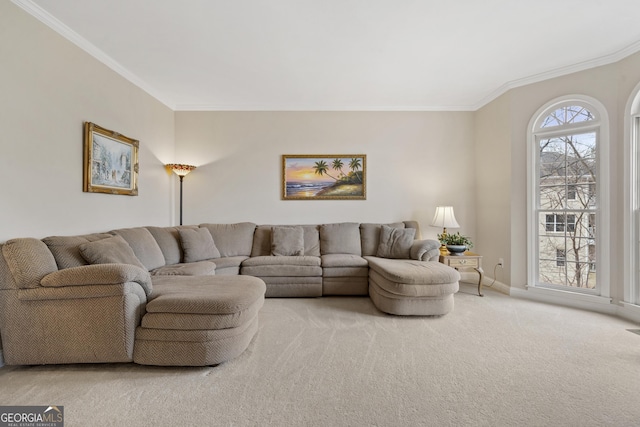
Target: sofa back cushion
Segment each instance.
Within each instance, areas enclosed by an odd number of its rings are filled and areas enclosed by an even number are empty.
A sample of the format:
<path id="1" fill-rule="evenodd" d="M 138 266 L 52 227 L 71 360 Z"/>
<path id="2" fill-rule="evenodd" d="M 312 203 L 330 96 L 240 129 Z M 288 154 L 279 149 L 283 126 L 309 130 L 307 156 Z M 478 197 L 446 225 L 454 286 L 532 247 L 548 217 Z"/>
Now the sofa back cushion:
<path id="1" fill-rule="evenodd" d="M 406 228 L 411 228 L 416 230 L 415 233 L 415 237 L 416 241 L 421 239 L 421 235 L 419 225 L 420 224 L 416 221 L 404 221 L 405 227 Z"/>
<path id="2" fill-rule="evenodd" d="M 259 225 L 255 230 L 253 244 L 250 257 L 263 256 L 269 256 L 272 252 L 272 228 L 277 226 L 269 225 Z M 320 256 L 320 248 L 319 225 L 299 225 L 303 228 L 304 256 Z"/>
<path id="3" fill-rule="evenodd" d="M 369 223 L 360 224 L 361 243 L 362 251 L 362 256 L 376 256 L 380 240 L 381 224 Z M 390 227 L 401 229 L 405 229 L 405 224 L 401 222 L 386 224 Z"/>
<path id="4" fill-rule="evenodd" d="M 92 242 L 84 243 L 79 246 L 80 253 L 89 264 L 109 264 L 113 263 L 134 265 L 144 269 L 146 268 L 136 256 L 134 252 L 128 243 L 121 235 L 114 235 L 108 238 Z"/>
<path id="5" fill-rule="evenodd" d="M 304 233 L 302 227 L 296 226 L 277 226 L 272 228 L 271 256 L 304 256 Z"/>
<path id="6" fill-rule="evenodd" d="M 335 224 L 325 224 L 320 226 L 320 247 L 322 255 L 333 254 L 347 254 L 362 255 L 360 232 L 360 228 L 358 223 L 337 223 Z"/>
<path id="7" fill-rule="evenodd" d="M 41 239 L 47 246 L 55 258 L 58 268 L 61 269 L 76 267 L 89 264 L 85 260 L 81 255 L 79 249 L 79 245 L 85 243 L 103 239 L 111 236 L 110 234 L 102 233 L 91 234 L 75 236 L 52 236 Z"/>
<path id="8" fill-rule="evenodd" d="M 111 233 L 121 236 L 129 245 L 136 256 L 147 270 L 152 270 L 161 267 L 165 265 L 165 259 L 160 247 L 149 230 L 143 227 L 113 230 Z"/>
<path id="9" fill-rule="evenodd" d="M 2 254 L 18 288 L 37 288 L 41 286 L 40 283 L 41 279 L 47 275 L 58 270 L 56 262 L 52 254 L 44 242 L 34 238 L 20 238 L 7 241 L 2 247 Z"/>
<path id="10" fill-rule="evenodd" d="M 197 229 L 198 227 L 194 225 L 183 225 L 185 226 L 167 227 L 156 227 L 152 226 L 146 227 L 152 235 L 158 244 L 163 254 L 165 261 L 165 265 L 174 265 L 182 262 L 183 258 L 183 251 L 180 239 L 179 230 L 190 229 Z"/>
<path id="11" fill-rule="evenodd" d="M 250 256 L 253 244 L 254 232 L 256 228 L 256 224 L 247 222 L 242 223 L 228 224 L 200 224 L 200 227 L 204 227 L 209 230 L 213 238 L 214 242 L 222 257 L 241 256 Z"/>

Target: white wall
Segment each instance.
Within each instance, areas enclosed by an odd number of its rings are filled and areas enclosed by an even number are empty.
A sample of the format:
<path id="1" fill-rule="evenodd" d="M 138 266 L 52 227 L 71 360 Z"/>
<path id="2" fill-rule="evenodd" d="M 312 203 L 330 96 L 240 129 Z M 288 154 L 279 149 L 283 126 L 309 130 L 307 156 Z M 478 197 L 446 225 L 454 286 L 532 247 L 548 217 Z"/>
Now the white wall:
<path id="1" fill-rule="evenodd" d="M 512 201 L 509 178 L 512 174 L 511 158 L 510 110 L 509 95 L 504 95 L 495 100 L 476 113 L 475 121 L 476 189 L 477 194 L 476 219 L 478 231 L 477 252 L 483 255 L 483 266 L 486 273 L 493 278 L 495 270 L 496 280 L 509 285 L 512 265 L 510 217 Z M 495 267 L 501 257 L 504 261 L 502 270 Z"/>
<path id="2" fill-rule="evenodd" d="M 433 238 L 443 230 L 428 226 L 438 205 L 453 205 L 463 233 L 475 237 L 474 149 L 474 114 L 465 112 L 176 112 L 176 132 L 177 160 L 199 166 L 184 181 L 184 223 L 252 221 L 258 223 L 316 223 L 345 221 L 366 222 L 383 222 L 412 219 L 420 222 L 423 236 Z M 282 175 L 281 157 L 285 154 L 367 154 L 367 199 L 350 201 L 294 201 L 281 199 Z"/>
<path id="3" fill-rule="evenodd" d="M 11 3 L 3 1 L 0 6 L 0 180 L 0 242 L 16 237 L 42 237 L 55 234 L 75 234 L 148 224 L 169 225 L 171 221 L 172 180 L 161 165 L 174 159 L 174 112 Z M 135 197 L 82 192 L 83 163 L 83 121 L 90 121 L 140 141 L 139 196 Z"/>

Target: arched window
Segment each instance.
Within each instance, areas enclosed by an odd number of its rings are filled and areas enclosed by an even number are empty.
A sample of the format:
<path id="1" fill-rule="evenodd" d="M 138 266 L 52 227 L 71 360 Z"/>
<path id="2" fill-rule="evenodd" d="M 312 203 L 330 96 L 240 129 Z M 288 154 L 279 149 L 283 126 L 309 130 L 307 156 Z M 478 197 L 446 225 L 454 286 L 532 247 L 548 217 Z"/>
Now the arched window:
<path id="1" fill-rule="evenodd" d="M 608 295 L 608 279 L 608 274 L 601 274 L 601 270 L 608 272 L 608 260 L 605 255 L 607 233 L 602 233 L 602 226 L 606 227 L 603 208 L 608 207 L 608 197 L 604 196 L 608 183 L 608 174 L 604 174 L 606 145 L 602 141 L 603 114 L 604 110 L 597 101 L 582 97 L 572 97 L 553 101 L 540 109 L 531 121 L 529 140 L 529 277 L 529 285 L 602 295 Z"/>

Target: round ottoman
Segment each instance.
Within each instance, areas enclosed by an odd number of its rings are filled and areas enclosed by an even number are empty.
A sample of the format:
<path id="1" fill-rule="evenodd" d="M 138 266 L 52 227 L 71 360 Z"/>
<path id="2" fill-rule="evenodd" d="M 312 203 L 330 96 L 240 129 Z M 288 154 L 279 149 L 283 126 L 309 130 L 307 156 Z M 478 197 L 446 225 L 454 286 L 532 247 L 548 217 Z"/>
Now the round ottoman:
<path id="1" fill-rule="evenodd" d="M 136 332 L 133 358 L 135 363 L 149 365 L 176 366 L 205 366 L 219 364 L 239 356 L 248 346 L 258 328 L 258 313 L 263 304 L 266 287 L 261 279 L 250 276 L 155 276 L 153 280 L 153 290 L 146 305 L 146 311 Z"/>

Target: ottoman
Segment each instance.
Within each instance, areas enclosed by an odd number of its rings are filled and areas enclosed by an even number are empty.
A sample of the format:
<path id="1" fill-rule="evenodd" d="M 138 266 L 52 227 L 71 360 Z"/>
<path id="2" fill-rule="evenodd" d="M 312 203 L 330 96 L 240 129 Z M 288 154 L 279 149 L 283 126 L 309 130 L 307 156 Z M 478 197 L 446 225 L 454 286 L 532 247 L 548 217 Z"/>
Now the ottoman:
<path id="1" fill-rule="evenodd" d="M 366 257 L 369 263 L 369 294 L 374 304 L 379 310 L 389 314 L 404 315 L 442 315 L 452 311 L 454 303 L 453 296 L 459 289 L 460 275 L 457 270 L 435 261 L 423 261 L 400 259 L 390 259 L 375 257 Z"/>
<path id="2" fill-rule="evenodd" d="M 258 313 L 263 304 L 266 287 L 262 280 L 249 276 L 162 276 L 153 278 L 153 291 L 148 300 L 145 313 L 140 326 L 136 328 L 133 359 L 135 363 L 147 365 L 174 366 L 205 366 L 219 364 L 239 356 L 248 346 L 258 328 Z"/>

